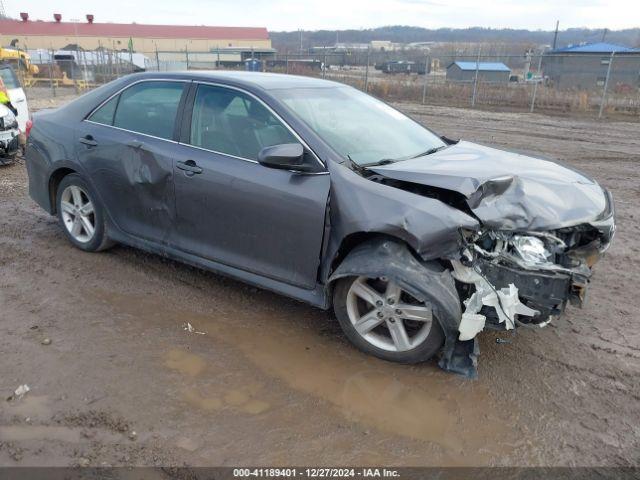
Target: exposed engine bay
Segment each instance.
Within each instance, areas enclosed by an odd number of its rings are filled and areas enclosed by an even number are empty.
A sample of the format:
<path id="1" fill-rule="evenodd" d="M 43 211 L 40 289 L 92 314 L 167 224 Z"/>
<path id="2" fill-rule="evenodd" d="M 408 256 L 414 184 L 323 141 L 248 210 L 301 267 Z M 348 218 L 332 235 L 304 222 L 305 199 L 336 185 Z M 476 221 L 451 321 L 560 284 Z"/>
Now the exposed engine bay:
<path id="1" fill-rule="evenodd" d="M 586 299 L 586 288 L 592 273 L 591 269 L 610 244 L 612 229 L 600 229 L 589 224 L 550 232 L 518 232 L 500 231 L 462 232 L 464 246 L 460 259 L 451 261 L 454 277 L 459 283 L 459 293 L 464 305 L 460 328 L 459 340 L 469 340 L 485 328 L 500 330 L 510 330 L 520 326 L 532 326 L 543 327 L 563 313 L 568 302 L 581 308 Z"/>

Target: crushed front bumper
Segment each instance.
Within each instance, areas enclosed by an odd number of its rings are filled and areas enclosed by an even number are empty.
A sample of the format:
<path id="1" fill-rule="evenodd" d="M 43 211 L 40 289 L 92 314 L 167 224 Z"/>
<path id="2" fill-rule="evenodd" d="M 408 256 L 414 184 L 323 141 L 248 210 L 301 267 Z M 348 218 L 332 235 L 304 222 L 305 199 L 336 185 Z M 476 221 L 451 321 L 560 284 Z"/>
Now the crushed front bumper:
<path id="1" fill-rule="evenodd" d="M 562 313 L 568 300 L 570 299 L 573 286 L 583 284 L 581 280 L 575 282 L 571 274 L 555 272 L 533 271 L 522 270 L 510 266 L 493 264 L 484 260 L 478 260 L 478 267 L 488 282 L 498 290 L 509 287 L 512 283 L 517 287 L 519 297 L 524 304 L 540 312 L 537 316 L 542 322 L 551 315 L 558 315 Z"/>
<path id="2" fill-rule="evenodd" d="M 19 135 L 17 130 L 11 130 L 7 131 L 0 131 L 0 165 L 11 163 L 14 159 L 19 149 Z"/>
<path id="3" fill-rule="evenodd" d="M 615 232 L 615 223 L 612 204 L 605 217 L 589 223 L 548 232 L 485 232 L 475 237 L 474 242 L 468 243 L 459 261 L 453 261 L 454 277 L 459 283 L 459 291 L 464 307 L 460 327 L 460 340 L 469 340 L 485 328 L 508 330 L 524 324 L 542 326 L 563 313 L 568 303 L 581 307 L 585 303 L 587 287 L 595 264 L 609 247 Z M 517 256 L 509 245 L 514 235 L 533 235 L 549 243 L 549 250 L 553 251 L 547 262 L 537 263 L 528 262 Z"/>

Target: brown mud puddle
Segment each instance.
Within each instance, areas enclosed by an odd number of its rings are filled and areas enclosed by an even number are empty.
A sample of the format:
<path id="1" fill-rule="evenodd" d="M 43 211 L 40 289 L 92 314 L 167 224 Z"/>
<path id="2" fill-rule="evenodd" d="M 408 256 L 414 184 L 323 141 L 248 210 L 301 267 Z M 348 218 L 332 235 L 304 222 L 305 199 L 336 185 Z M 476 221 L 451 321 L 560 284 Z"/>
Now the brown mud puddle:
<path id="1" fill-rule="evenodd" d="M 159 325 L 161 321 L 174 326 L 187 322 L 207 335 L 190 334 L 194 342 L 222 342 L 237 351 L 266 377 L 263 383 L 269 383 L 270 377 L 284 383 L 295 392 L 321 399 L 329 405 L 326 414 L 343 416 L 346 420 L 390 434 L 437 444 L 447 465 L 482 465 L 494 463 L 504 456 L 509 456 L 517 449 L 525 450 L 531 447 L 530 441 L 519 440 L 517 433 L 500 415 L 500 410 L 510 407 L 496 404 L 482 385 L 441 371 L 432 363 L 416 366 L 396 365 L 367 356 L 313 329 L 297 326 L 293 313 L 254 310 L 238 308 L 237 315 L 230 312 L 209 316 L 179 308 L 175 304 L 159 305 L 157 298 L 108 292 L 89 292 L 113 310 L 114 314 L 134 317 L 138 326 Z M 183 401 L 201 410 L 213 413 L 225 410 L 255 415 L 267 413 L 273 406 L 261 396 L 262 387 L 249 383 L 237 389 L 214 391 L 198 387 L 184 391 Z M 176 348 L 169 348 L 164 357 L 164 366 L 180 373 L 196 382 L 210 375 L 219 375 L 219 369 L 211 359 Z"/>

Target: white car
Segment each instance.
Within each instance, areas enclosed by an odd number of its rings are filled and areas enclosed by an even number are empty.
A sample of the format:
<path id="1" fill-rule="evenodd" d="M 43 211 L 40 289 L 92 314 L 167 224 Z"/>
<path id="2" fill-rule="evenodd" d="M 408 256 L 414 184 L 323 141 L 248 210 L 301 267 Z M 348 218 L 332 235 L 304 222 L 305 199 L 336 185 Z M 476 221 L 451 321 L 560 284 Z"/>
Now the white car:
<path id="1" fill-rule="evenodd" d="M 12 105 L 17 111 L 15 118 L 17 121 L 17 125 L 9 127 L 14 123 L 9 120 L 14 117 L 13 112 L 1 104 L 0 118 L 2 119 L 0 133 L 0 165 L 11 163 L 15 157 L 17 152 L 20 147 L 24 148 L 31 123 L 29 111 L 26 96 L 18 77 L 10 65 L 6 64 L 0 64 L 0 76 Z"/>
<path id="2" fill-rule="evenodd" d="M 2 79 L 7 90 L 7 94 L 12 104 L 17 110 L 18 127 L 21 133 L 25 133 L 27 128 L 27 123 L 30 119 L 28 106 L 26 96 L 18 78 L 13 69 L 10 65 L 0 65 L 0 76 Z"/>

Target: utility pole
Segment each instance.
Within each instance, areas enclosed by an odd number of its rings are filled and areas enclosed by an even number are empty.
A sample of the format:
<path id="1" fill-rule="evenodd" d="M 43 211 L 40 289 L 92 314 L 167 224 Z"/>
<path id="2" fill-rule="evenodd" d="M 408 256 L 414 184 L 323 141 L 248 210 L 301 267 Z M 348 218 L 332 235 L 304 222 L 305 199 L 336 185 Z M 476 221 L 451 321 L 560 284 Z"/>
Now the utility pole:
<path id="1" fill-rule="evenodd" d="M 557 41 L 559 24 L 559 20 L 557 20 L 555 30 L 553 42 L 553 50 L 555 50 L 557 46 Z"/>
<path id="2" fill-rule="evenodd" d="M 327 59 L 326 54 L 326 45 L 323 49 L 323 55 L 322 74 L 322 78 L 325 79 L 326 73 L 326 63 Z"/>
<path id="3" fill-rule="evenodd" d="M 481 52 L 481 46 L 479 46 L 478 51 L 474 81 L 473 89 L 472 102 L 471 106 L 473 107 L 475 106 L 477 91 L 478 77 L 479 71 L 479 67 Z"/>
<path id="4" fill-rule="evenodd" d="M 77 23 L 81 20 L 77 19 L 70 19 L 74 26 L 75 38 L 75 60 L 80 67 L 80 54 L 78 40 Z M 83 80 L 86 81 L 87 77 L 86 65 L 84 61 L 82 67 L 83 76 Z M 76 89 L 76 94 L 78 91 L 78 85 L 75 79 L 73 79 Z"/>
<path id="5" fill-rule="evenodd" d="M 604 28 L 601 41 L 604 42 L 605 40 L 605 38 L 608 32 L 608 29 L 606 28 Z"/>
<path id="6" fill-rule="evenodd" d="M 302 29 L 299 29 L 299 52 L 302 57 L 303 50 L 302 35 Z"/>
<path id="7" fill-rule="evenodd" d="M 530 113 L 533 113 L 536 97 L 538 85 L 539 81 L 538 83 L 537 78 L 534 86 L 531 103 L 530 109 Z M 540 78 L 542 80 L 541 70 L 541 66 L 543 54 L 543 51 L 541 51 L 538 65 L 537 74 Z"/>
<path id="8" fill-rule="evenodd" d="M 53 78 L 54 60 L 55 56 L 54 51 L 55 50 L 51 49 L 49 55 L 49 75 L 50 85 L 52 93 L 52 96 L 55 97 L 56 95 L 56 90 L 54 84 Z"/>
<path id="9" fill-rule="evenodd" d="M 426 54 L 425 63 L 425 76 L 422 95 L 422 104 L 424 105 L 426 100 L 427 86 L 428 79 L 429 67 L 430 60 L 429 53 Z"/>
<path id="10" fill-rule="evenodd" d="M 157 44 L 155 44 L 155 56 L 157 65 L 157 69 L 158 73 L 160 71 L 160 67 L 159 56 L 158 51 Z"/>
<path id="11" fill-rule="evenodd" d="M 101 75 L 102 69 L 102 49 L 101 42 L 102 41 L 98 40 L 98 49 L 97 47 L 96 52 L 97 58 L 96 56 L 97 61 L 96 72 L 99 75 L 96 75 L 96 80 L 97 82 L 97 77 Z"/>
<path id="12" fill-rule="evenodd" d="M 116 71 L 116 77 L 120 77 L 120 61 L 118 52 L 116 50 L 115 44 L 115 40 L 113 40 L 112 43 L 113 46 L 114 60 Z"/>
<path id="13" fill-rule="evenodd" d="M 369 71 L 370 52 L 370 48 L 368 45 L 367 50 L 366 60 L 365 79 L 365 88 L 364 90 L 366 94 L 368 92 L 368 88 L 369 78 L 368 79 Z"/>
<path id="14" fill-rule="evenodd" d="M 601 118 L 602 116 L 605 104 L 608 85 L 610 78 L 611 69 L 614 58 L 615 52 L 612 51 L 610 56 L 604 85 L 603 90 L 602 98 L 599 110 L 598 118 Z"/>
<path id="15" fill-rule="evenodd" d="M 525 80 L 527 79 L 530 71 L 531 63 L 531 55 L 532 51 L 531 49 L 527 49 L 525 53 L 525 62 L 523 74 Z"/>
<path id="16" fill-rule="evenodd" d="M 131 74 L 134 70 L 133 61 L 133 41 L 131 36 L 128 43 L 128 44 L 130 68 L 130 72 Z"/>

